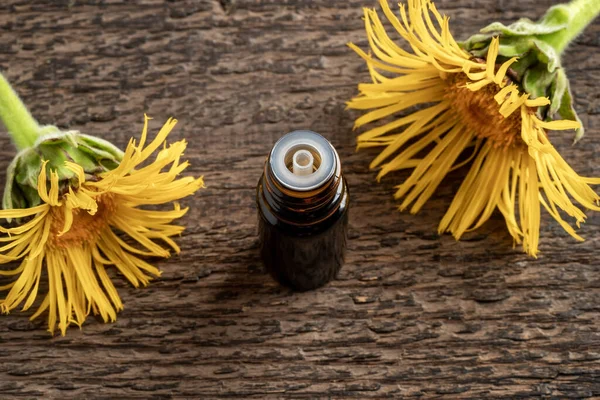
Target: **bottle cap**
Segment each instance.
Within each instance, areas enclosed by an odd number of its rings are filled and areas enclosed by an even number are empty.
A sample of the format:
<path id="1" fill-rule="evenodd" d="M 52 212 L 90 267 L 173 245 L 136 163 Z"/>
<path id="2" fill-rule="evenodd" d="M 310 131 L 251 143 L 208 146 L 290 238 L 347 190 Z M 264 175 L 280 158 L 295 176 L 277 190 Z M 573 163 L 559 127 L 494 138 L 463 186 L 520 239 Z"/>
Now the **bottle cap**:
<path id="1" fill-rule="evenodd" d="M 308 191 L 316 189 L 330 179 L 335 172 L 337 155 L 332 145 L 322 136 L 314 132 L 306 130 L 292 132 L 282 137 L 273 147 L 269 161 L 273 173 L 278 181 L 287 188 L 296 191 Z"/>

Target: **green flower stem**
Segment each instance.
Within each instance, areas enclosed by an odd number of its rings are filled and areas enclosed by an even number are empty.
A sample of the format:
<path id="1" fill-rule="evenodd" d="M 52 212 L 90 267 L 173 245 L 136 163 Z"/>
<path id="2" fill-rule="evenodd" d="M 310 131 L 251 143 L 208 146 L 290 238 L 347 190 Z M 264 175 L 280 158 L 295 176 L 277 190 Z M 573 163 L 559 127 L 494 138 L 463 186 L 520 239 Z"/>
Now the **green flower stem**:
<path id="1" fill-rule="evenodd" d="M 0 72 L 0 118 L 4 124 L 15 145 L 19 151 L 32 147 L 40 135 L 40 126 L 30 113 L 24 104 L 3 75 Z"/>
<path id="2" fill-rule="evenodd" d="M 551 34 L 546 35 L 542 40 L 552 46 L 560 56 L 569 44 L 573 40 L 581 33 L 592 20 L 600 14 L 600 0 L 574 0 L 569 3 L 556 6 L 556 8 L 560 8 L 564 13 L 570 16 L 569 22 L 567 28 Z"/>

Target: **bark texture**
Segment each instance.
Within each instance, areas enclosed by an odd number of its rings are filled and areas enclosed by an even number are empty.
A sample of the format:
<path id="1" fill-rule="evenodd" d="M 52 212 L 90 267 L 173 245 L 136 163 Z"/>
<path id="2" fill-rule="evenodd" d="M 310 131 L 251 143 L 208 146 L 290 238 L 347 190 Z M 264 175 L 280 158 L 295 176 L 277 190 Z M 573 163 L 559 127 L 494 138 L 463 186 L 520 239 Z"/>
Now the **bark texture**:
<path id="1" fill-rule="evenodd" d="M 415 398 L 579 398 L 600 396 L 600 215 L 592 214 L 580 231 L 588 241 L 578 244 L 545 214 L 539 259 L 532 259 L 515 249 L 500 214 L 460 242 L 436 234 L 437 225 L 465 173 L 460 171 L 448 178 L 418 216 L 396 212 L 392 188 L 407 176 L 399 172 L 377 185 L 368 165 L 375 152 L 355 152 L 354 114 L 343 103 L 356 93 L 356 84 L 369 78 L 363 62 L 344 45 L 350 40 L 365 47 L 361 6 L 376 6 L 373 0 L 225 0 L 203 1 L 49 0 L 43 1 L 3 0 L 0 4 L 0 65 L 41 123 L 53 123 L 111 140 L 123 147 L 141 131 L 144 111 L 154 118 L 154 131 L 171 115 L 180 119 L 172 138 L 188 138 L 192 173 L 206 177 L 207 189 L 184 203 L 192 207 L 183 222 L 189 227 L 179 240 L 183 254 L 158 263 L 164 274 L 147 288 L 136 290 L 113 272 L 112 276 L 126 307 L 115 324 L 104 324 L 90 317 L 81 331 L 71 327 L 66 337 L 49 337 L 44 317 L 30 324 L 27 312 L 0 316 L 0 398 L 282 398 L 382 398 L 386 396 Z M 338 150 L 351 191 L 350 228 L 347 261 L 337 280 L 316 292 L 294 293 L 277 285 L 262 269 L 257 247 L 255 190 L 268 150 L 282 134 L 305 127 L 327 136 Z M 587 135 L 579 145 L 571 146 L 572 132 L 552 134 L 555 145 L 580 174 L 600 176 L 600 53 L 600 23 L 594 23 L 567 52 L 565 62 Z M 450 16 L 453 34 L 461 40 L 494 20 L 508 22 L 525 15 L 535 20 L 556 0 L 441 0 L 437 7 Z M 4 132 L 0 136 L 0 170 L 4 171 L 14 153 Z"/>

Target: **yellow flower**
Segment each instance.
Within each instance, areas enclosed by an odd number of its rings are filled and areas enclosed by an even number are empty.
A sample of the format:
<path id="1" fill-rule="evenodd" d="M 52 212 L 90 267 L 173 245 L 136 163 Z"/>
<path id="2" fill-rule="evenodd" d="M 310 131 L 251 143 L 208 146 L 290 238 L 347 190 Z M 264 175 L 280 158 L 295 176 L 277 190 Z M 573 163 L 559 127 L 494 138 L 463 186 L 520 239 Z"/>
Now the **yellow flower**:
<path id="1" fill-rule="evenodd" d="M 378 180 L 390 172 L 405 169 L 412 169 L 411 175 L 397 188 L 395 199 L 403 199 L 399 207 L 417 213 L 449 172 L 469 163 L 471 168 L 439 225 L 439 233 L 451 232 L 457 240 L 466 232 L 480 227 L 497 209 L 504 215 L 508 230 L 517 243 L 522 243 L 524 251 L 533 256 L 538 252 L 540 213 L 542 205 L 576 240 L 583 240 L 561 216 L 561 210 L 576 221 L 577 226 L 585 220 L 585 213 L 572 202 L 571 197 L 588 209 L 597 210 L 599 197 L 588 185 L 600 183 L 600 179 L 580 177 L 565 161 L 549 141 L 546 130 L 574 129 L 580 127 L 577 121 L 542 122 L 535 114 L 537 107 L 548 105 L 550 101 L 544 97 L 533 99 L 511 80 L 510 67 L 518 58 L 513 58 L 501 64 L 496 63 L 499 46 L 498 37 L 492 40 L 485 60 L 475 58 L 459 46 L 450 33 L 448 18 L 439 14 L 433 3 L 427 0 L 408 0 L 408 6 L 400 5 L 399 19 L 390 9 L 386 0 L 379 0 L 383 12 L 396 31 L 412 47 L 412 52 L 402 49 L 388 35 L 375 10 L 365 9 L 365 24 L 372 55 L 366 53 L 354 45 L 349 44 L 367 63 L 373 83 L 359 84 L 360 95 L 348 102 L 350 108 L 370 111 L 356 120 L 356 128 L 385 118 L 384 124 L 369 130 L 358 137 L 358 148 L 381 146 L 385 149 L 371 162 L 371 168 L 380 168 Z M 394 119 L 387 118 L 405 110 L 410 112 Z M 465 160 L 459 156 L 470 150 L 470 156 Z M 413 106 L 422 106 L 416 112 Z"/>
<path id="2" fill-rule="evenodd" d="M 171 224 L 173 220 L 181 217 L 187 212 L 176 203 L 170 212 L 139 208 L 145 205 L 158 205 L 172 202 L 192 194 L 203 186 L 202 178 L 177 177 L 189 164 L 179 161 L 187 145 L 184 139 L 167 146 L 165 140 L 177 121 L 170 118 L 151 142 L 146 144 L 149 117 L 146 117 L 140 142 L 130 141 L 119 165 L 114 169 L 95 176 L 88 176 L 80 165 L 67 161 L 63 166 L 77 176 L 67 188 L 61 186 L 56 170 L 47 175 L 47 161 L 43 163 L 37 181 L 37 188 L 42 204 L 33 208 L 0 210 L 0 218 L 17 218 L 24 221 L 20 226 L 0 229 L 6 236 L 0 238 L 0 264 L 22 259 L 18 267 L 10 271 L 0 270 L 0 275 L 9 275 L 18 277 L 11 283 L 0 289 L 10 291 L 0 303 L 1 310 L 6 313 L 24 303 L 23 310 L 30 308 L 36 299 L 44 267 L 47 272 L 48 292 L 31 320 L 48 310 L 48 330 L 53 333 L 57 324 L 63 336 L 71 323 L 81 326 L 90 312 L 100 315 L 105 322 L 115 321 L 117 312 L 124 308 L 107 272 L 107 266 L 113 266 L 135 286 L 147 285 L 152 276 L 159 276 L 161 271 L 139 257 L 148 256 L 168 257 L 171 252 L 155 241 L 160 240 L 178 254 L 180 250 L 171 237 L 181 233 L 185 227 Z M 164 146 L 150 162 L 152 155 L 164 142 Z M 131 240 L 120 237 L 119 233 L 126 234 Z"/>

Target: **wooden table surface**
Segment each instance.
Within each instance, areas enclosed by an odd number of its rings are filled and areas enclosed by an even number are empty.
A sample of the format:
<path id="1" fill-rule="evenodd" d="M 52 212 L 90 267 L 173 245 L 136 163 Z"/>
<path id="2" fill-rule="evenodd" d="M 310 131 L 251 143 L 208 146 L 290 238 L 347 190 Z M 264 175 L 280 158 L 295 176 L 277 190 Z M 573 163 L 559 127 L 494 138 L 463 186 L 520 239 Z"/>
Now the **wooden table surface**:
<path id="1" fill-rule="evenodd" d="M 448 178 L 418 216 L 396 212 L 392 188 L 408 175 L 397 173 L 377 185 L 368 165 L 375 152 L 355 151 L 354 112 L 345 110 L 345 102 L 356 93 L 356 83 L 369 79 L 363 62 L 344 45 L 350 40 L 366 47 L 361 7 L 375 5 L 375 0 L 306 0 L 134 1 L 120 0 L 52 1 L 3 0 L 0 4 L 0 65 L 41 123 L 53 124 L 106 138 L 124 147 L 130 137 L 140 134 L 144 113 L 150 114 L 155 132 L 170 115 L 180 119 L 172 137 L 189 139 L 190 173 L 205 176 L 207 188 L 184 202 L 192 208 L 182 222 L 189 227 L 179 240 L 183 254 L 157 262 L 164 275 L 145 289 L 136 290 L 115 273 L 111 274 L 126 307 L 114 324 L 104 324 L 91 316 L 82 329 L 70 328 L 65 338 L 48 336 L 45 317 L 30 324 L 27 312 L 0 316 L 0 398 L 311 398 L 447 397 L 451 398 L 600 397 L 600 215 L 592 213 L 580 231 L 588 241 L 577 243 L 544 214 L 539 259 L 532 259 L 513 247 L 500 214 L 458 243 L 450 235 L 437 236 L 437 225 L 466 171 L 460 171 Z M 279 136 L 298 128 L 312 129 L 328 137 L 338 150 L 352 192 L 347 262 L 338 279 L 320 290 L 298 294 L 277 285 L 263 270 L 257 248 L 255 189 L 267 152 Z M 581 144 L 571 146 L 572 132 L 551 135 L 562 154 L 581 175 L 600 175 L 600 53 L 600 23 L 595 22 L 566 54 L 565 63 L 587 133 Z M 539 17 L 554 0 L 442 0 L 437 7 L 450 16 L 453 34 L 461 40 L 494 20 L 509 22 L 521 16 Z M 4 171 L 14 153 L 2 129 L 0 169 Z"/>

